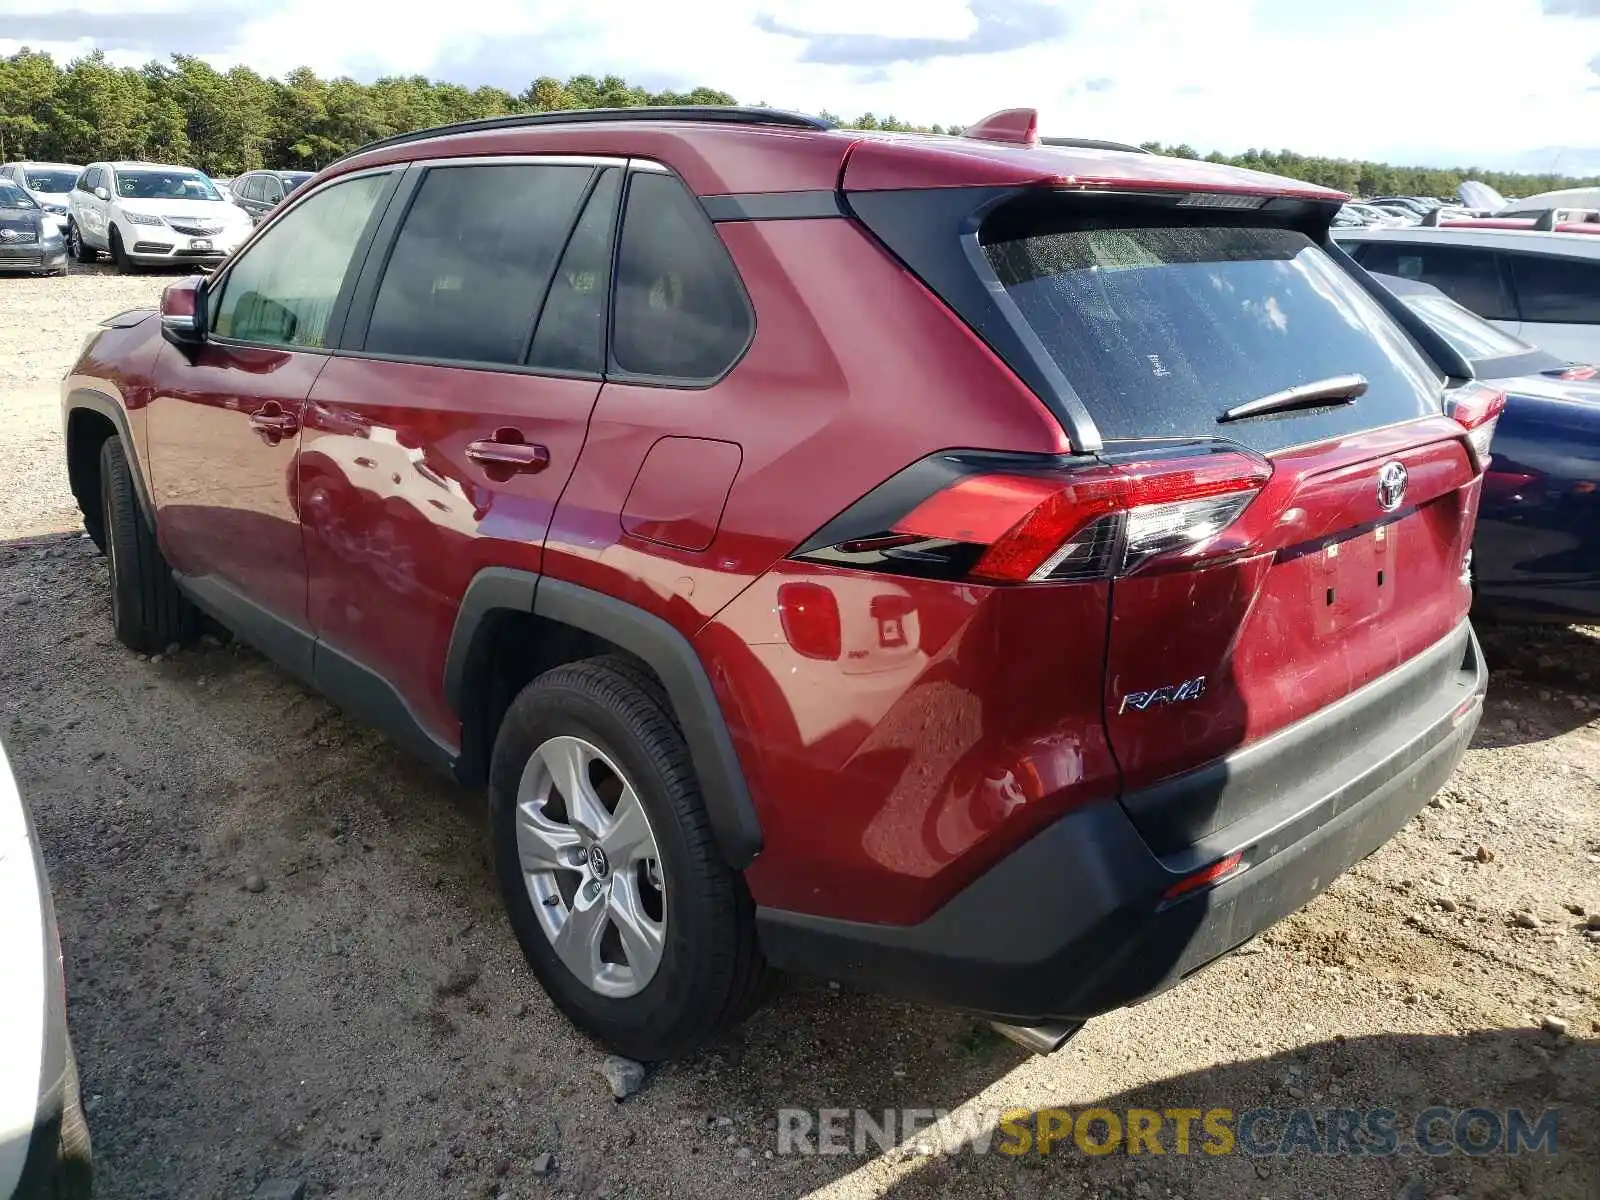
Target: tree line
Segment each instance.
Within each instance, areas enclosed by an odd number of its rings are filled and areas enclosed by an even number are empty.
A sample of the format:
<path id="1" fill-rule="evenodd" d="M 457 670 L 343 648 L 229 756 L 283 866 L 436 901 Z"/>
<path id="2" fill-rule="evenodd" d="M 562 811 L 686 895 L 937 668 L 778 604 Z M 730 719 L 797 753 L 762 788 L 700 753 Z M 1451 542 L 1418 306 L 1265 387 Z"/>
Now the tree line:
<path id="1" fill-rule="evenodd" d="M 278 79 L 238 65 L 222 73 L 199 58 L 180 54 L 136 68 L 112 66 L 99 50 L 61 65 L 48 54 L 25 49 L 0 60 L 0 158 L 77 162 L 138 159 L 188 164 L 220 177 L 256 168 L 316 169 L 372 140 L 425 127 L 510 113 L 601 107 L 737 103 L 730 94 L 710 88 L 652 92 L 616 76 L 539 77 L 517 94 L 489 85 L 471 88 L 416 76 L 383 78 L 365 85 L 347 77 L 326 80 L 304 67 Z M 1410 167 L 1251 149 L 1240 155 L 1207 154 L 1209 161 L 1253 167 L 1361 194 L 1451 195 L 1461 180 L 1474 177 L 1510 195 L 1600 180 L 1511 174 L 1472 167 L 1446 169 Z M 960 132 L 960 125 L 918 125 L 869 113 L 850 120 L 826 112 L 823 116 L 845 127 L 914 132 Z M 1192 147 L 1146 143 L 1148 149 L 1185 157 L 1201 157 Z"/>

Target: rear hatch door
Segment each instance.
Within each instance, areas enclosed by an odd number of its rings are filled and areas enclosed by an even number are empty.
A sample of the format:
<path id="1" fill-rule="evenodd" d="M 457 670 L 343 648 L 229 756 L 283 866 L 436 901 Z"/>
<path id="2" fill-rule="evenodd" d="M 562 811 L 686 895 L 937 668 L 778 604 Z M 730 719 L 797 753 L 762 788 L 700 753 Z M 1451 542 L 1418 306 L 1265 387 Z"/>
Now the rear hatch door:
<path id="1" fill-rule="evenodd" d="M 1305 231 L 1235 213 L 1098 211 L 1079 199 L 1053 214 L 1032 205 L 1027 222 L 996 221 L 979 237 L 983 257 L 1015 311 L 1094 420 L 1107 459 L 1138 462 L 1194 441 L 1227 442 L 1268 459 L 1272 475 L 1237 521 L 1193 553 L 1157 559 L 1113 580 L 1104 716 L 1135 822 L 1159 850 L 1174 849 L 1245 817 L 1277 796 L 1227 788 L 1198 801 L 1184 790 L 1151 786 L 1213 763 L 1335 703 L 1458 631 L 1471 601 L 1464 571 L 1480 478 L 1460 426 L 1441 413 L 1442 378 L 1380 307 Z M 1317 403 L 1281 399 L 1250 416 L 1251 403 L 1295 389 L 1354 380 Z"/>

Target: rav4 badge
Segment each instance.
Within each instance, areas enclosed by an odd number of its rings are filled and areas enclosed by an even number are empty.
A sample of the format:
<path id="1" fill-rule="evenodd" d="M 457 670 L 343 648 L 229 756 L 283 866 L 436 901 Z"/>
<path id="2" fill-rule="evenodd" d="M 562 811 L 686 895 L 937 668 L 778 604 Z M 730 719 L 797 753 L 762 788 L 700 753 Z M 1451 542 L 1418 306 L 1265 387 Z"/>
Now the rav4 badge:
<path id="1" fill-rule="evenodd" d="M 1119 714 L 1132 710 L 1141 711 L 1170 704 L 1198 699 L 1205 693 L 1206 677 L 1201 676 L 1178 684 L 1164 686 L 1153 690 L 1131 692 L 1123 696 L 1118 709 Z"/>

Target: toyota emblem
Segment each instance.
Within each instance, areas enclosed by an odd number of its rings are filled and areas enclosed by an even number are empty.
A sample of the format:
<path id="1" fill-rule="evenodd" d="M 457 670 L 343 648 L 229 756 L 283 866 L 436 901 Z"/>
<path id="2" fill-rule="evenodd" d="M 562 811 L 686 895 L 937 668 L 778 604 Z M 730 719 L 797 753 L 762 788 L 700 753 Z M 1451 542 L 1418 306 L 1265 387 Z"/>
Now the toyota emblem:
<path id="1" fill-rule="evenodd" d="M 19 235 L 17 231 L 9 228 L 0 230 L 0 240 L 11 241 L 15 240 Z"/>
<path id="2" fill-rule="evenodd" d="M 1402 462 L 1392 461 L 1383 466 L 1378 473 L 1377 496 L 1381 508 L 1385 511 L 1392 511 L 1399 507 L 1404 499 L 1407 487 L 1408 471 Z"/>

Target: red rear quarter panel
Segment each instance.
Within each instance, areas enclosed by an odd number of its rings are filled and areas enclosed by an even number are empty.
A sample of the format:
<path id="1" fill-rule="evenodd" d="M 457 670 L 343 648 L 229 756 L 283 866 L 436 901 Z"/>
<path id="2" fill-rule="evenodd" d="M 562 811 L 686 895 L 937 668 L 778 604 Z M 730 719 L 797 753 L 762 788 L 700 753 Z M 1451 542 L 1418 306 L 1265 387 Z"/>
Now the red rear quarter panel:
<path id="1" fill-rule="evenodd" d="M 665 619 L 694 641 L 720 698 L 766 834 L 766 848 L 747 876 L 761 903 L 876 920 L 913 920 L 952 888 L 951 872 L 980 869 L 975 854 L 1014 806 L 1030 812 L 1004 824 L 1012 842 L 1039 812 L 1066 802 L 1065 779 L 1082 792 L 1105 783 L 1109 762 L 1097 733 L 1105 622 L 1104 595 L 1072 604 L 993 597 L 988 590 L 828 571 L 781 561 L 806 537 L 906 465 L 941 450 L 962 447 L 1059 453 L 1069 448 L 1059 423 L 956 316 L 852 222 L 831 219 L 721 224 L 717 229 L 737 264 L 756 314 L 756 337 L 741 362 L 716 385 L 697 391 L 612 383 L 602 388 L 579 465 L 561 500 L 544 556 L 545 573 L 618 597 Z M 718 528 L 703 552 L 674 548 L 627 533 L 619 519 L 646 456 L 662 437 L 701 437 L 739 444 L 742 458 Z M 805 659 L 786 645 L 774 608 L 779 587 L 793 580 L 816 581 L 836 594 L 856 652 L 832 663 Z M 1018 802 L 1005 779 L 1026 753 L 1043 761 L 1035 793 Z M 881 644 L 878 631 L 895 624 L 919 627 L 914 646 Z M 1041 692 L 1050 702 L 1023 717 Z"/>

